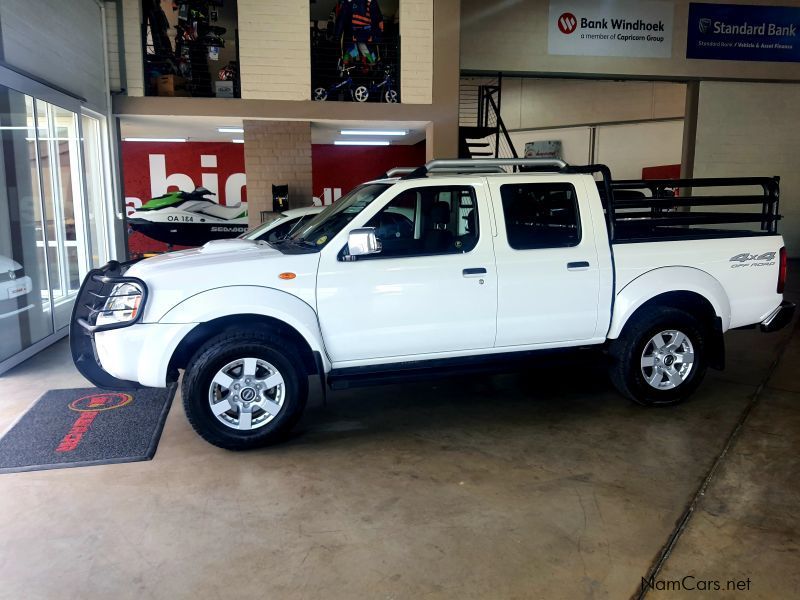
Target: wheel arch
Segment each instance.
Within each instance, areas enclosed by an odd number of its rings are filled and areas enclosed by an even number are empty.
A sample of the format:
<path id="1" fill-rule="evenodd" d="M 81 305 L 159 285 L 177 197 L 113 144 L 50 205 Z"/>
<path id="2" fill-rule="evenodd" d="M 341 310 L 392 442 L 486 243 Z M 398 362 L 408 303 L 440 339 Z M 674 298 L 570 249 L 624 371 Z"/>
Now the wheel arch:
<path id="1" fill-rule="evenodd" d="M 169 368 L 173 373 L 175 369 L 185 367 L 191 357 L 203 343 L 211 337 L 232 328 L 260 328 L 274 331 L 294 342 L 303 357 L 304 364 L 309 374 L 327 372 L 330 367 L 316 313 L 311 306 L 299 298 L 283 291 L 256 286 L 232 286 L 205 291 L 185 300 L 174 307 L 161 318 L 160 323 L 198 323 L 178 344 L 169 361 Z"/>
<path id="2" fill-rule="evenodd" d="M 277 334 L 291 341 L 299 351 L 306 372 L 310 375 L 318 374 L 319 369 L 314 353 L 309 343 L 298 331 L 288 324 L 273 317 L 260 314 L 233 314 L 201 323 L 190 331 L 181 341 L 171 356 L 167 372 L 174 373 L 179 369 L 185 368 L 194 355 L 206 341 L 217 335 L 233 329 L 268 330 Z"/>
<path id="3" fill-rule="evenodd" d="M 666 267 L 650 271 L 638 277 L 625 286 L 617 295 L 609 331 L 607 335 L 608 339 L 617 339 L 626 325 L 636 313 L 646 306 L 660 305 L 672 306 L 697 313 L 699 317 L 719 318 L 720 333 L 728 329 L 731 316 L 730 302 L 724 288 L 714 277 L 702 270 L 689 267 Z"/>

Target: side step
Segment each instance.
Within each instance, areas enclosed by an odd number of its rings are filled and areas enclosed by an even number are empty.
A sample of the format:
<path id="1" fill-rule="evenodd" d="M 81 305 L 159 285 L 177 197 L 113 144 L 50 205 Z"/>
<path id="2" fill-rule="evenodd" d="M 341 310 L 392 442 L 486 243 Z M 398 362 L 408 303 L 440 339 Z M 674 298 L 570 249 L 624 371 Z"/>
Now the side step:
<path id="1" fill-rule="evenodd" d="M 596 360 L 601 351 L 601 346 L 531 351 L 476 356 L 395 363 L 363 367 L 354 367 L 335 369 L 329 372 L 326 378 L 329 387 L 334 390 L 413 381 L 421 381 L 463 375 L 495 374 L 516 371 L 526 366 L 547 367 L 569 364 L 592 357 Z"/>

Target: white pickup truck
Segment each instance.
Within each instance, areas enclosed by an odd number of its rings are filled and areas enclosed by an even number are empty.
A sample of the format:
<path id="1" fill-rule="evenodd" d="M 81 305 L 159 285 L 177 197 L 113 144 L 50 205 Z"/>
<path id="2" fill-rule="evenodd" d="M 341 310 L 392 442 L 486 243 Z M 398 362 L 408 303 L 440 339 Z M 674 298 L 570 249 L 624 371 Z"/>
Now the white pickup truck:
<path id="1" fill-rule="evenodd" d="M 770 332 L 789 322 L 795 307 L 782 299 L 787 257 L 778 231 L 778 178 L 699 179 L 674 181 L 613 181 L 605 166 L 572 167 L 552 159 L 435 160 L 422 168 L 400 170 L 358 187 L 278 243 L 232 238 L 130 264 L 113 262 L 88 274 L 75 305 L 71 335 L 72 355 L 79 370 L 97 386 L 115 389 L 170 385 L 183 369 L 182 397 L 190 423 L 208 442 L 229 449 L 251 448 L 277 440 L 287 433 L 305 409 L 309 375 L 319 375 L 325 388 L 423 375 L 461 368 L 472 370 L 558 349 L 594 346 L 607 352 L 611 380 L 624 395 L 647 406 L 681 402 L 698 387 L 707 368 L 724 366 L 723 332 L 755 324 Z M 733 186 L 740 195 L 706 195 L 710 191 Z"/>

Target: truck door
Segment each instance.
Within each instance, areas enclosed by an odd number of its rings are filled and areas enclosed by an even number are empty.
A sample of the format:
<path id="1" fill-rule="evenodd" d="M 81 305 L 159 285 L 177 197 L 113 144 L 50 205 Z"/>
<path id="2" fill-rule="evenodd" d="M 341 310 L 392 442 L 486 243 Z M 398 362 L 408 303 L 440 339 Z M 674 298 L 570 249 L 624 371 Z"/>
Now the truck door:
<path id="1" fill-rule="evenodd" d="M 423 181 L 399 192 L 384 204 L 375 215 L 355 218 L 348 230 L 358 227 L 374 227 L 382 246 L 382 252 L 352 261 L 343 260 L 341 243 L 336 247 L 326 247 L 321 255 L 317 283 L 317 299 L 320 324 L 328 353 L 333 362 L 383 359 L 387 363 L 404 356 L 416 359 L 442 357 L 442 353 L 493 348 L 496 328 L 497 284 L 491 222 L 484 183 L 455 183 L 448 185 L 439 182 Z"/>
<path id="2" fill-rule="evenodd" d="M 516 177 L 498 177 L 488 178 L 497 218 L 499 234 L 495 246 L 498 275 L 498 325 L 496 347 L 507 347 L 588 340 L 594 337 L 598 318 L 598 297 L 600 290 L 600 270 L 589 205 L 586 201 L 584 183 L 580 177 L 566 175 L 537 177 L 535 181 L 528 175 Z"/>

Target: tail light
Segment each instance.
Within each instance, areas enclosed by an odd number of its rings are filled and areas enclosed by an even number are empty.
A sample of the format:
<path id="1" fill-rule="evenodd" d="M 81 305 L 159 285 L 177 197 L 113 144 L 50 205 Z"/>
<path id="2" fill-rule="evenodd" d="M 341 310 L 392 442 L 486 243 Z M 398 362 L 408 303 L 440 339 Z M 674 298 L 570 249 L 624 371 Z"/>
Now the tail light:
<path id="1" fill-rule="evenodd" d="M 784 290 L 786 281 L 787 273 L 787 258 L 786 251 L 785 247 L 781 247 L 779 254 L 779 273 L 777 287 L 777 293 L 783 294 Z"/>

